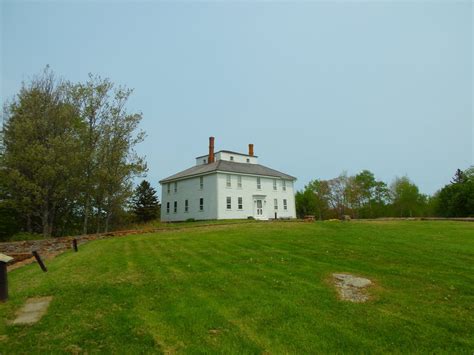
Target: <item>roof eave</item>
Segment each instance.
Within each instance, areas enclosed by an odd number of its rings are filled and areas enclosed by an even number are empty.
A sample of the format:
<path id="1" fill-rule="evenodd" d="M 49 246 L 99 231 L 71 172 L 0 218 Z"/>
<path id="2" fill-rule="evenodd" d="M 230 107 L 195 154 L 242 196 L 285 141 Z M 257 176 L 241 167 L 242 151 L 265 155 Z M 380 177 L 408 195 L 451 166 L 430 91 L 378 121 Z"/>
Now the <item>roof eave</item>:
<path id="1" fill-rule="evenodd" d="M 214 171 L 203 172 L 175 178 L 168 178 L 160 180 L 159 183 L 160 184 L 171 182 L 188 179 L 191 178 L 200 176 L 209 175 L 215 173 L 221 173 L 237 175 L 255 176 L 259 176 L 263 177 L 284 179 L 289 180 L 296 181 L 297 179 L 296 177 L 290 176 L 289 175 L 285 177 L 270 175 L 258 174 L 235 172 L 223 170 L 212 170 Z"/>

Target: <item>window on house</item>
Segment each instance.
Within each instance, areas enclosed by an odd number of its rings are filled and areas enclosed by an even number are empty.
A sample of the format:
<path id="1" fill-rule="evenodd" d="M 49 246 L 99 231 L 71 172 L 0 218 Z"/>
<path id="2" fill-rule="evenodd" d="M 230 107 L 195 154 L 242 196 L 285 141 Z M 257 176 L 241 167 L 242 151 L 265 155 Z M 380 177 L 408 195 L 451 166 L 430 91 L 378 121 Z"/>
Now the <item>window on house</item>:
<path id="1" fill-rule="evenodd" d="M 167 185 L 167 193 L 170 194 L 171 185 L 169 182 Z"/>
<path id="2" fill-rule="evenodd" d="M 242 176 L 238 175 L 240 176 L 237 176 L 237 186 L 238 188 L 242 188 Z"/>
<path id="3" fill-rule="evenodd" d="M 230 161 L 233 161 L 234 159 L 234 157 L 232 156 L 230 156 Z"/>
<path id="4" fill-rule="evenodd" d="M 227 187 L 231 187 L 231 175 L 227 175 L 226 178 L 226 185 Z"/>
<path id="5" fill-rule="evenodd" d="M 278 199 L 274 199 L 274 209 L 277 210 L 278 210 Z"/>
<path id="6" fill-rule="evenodd" d="M 177 213 L 177 201 L 174 201 L 174 213 Z"/>
<path id="7" fill-rule="evenodd" d="M 277 180 L 275 179 L 273 179 L 273 190 L 277 190 Z"/>
<path id="8" fill-rule="evenodd" d="M 203 178 L 201 175 L 200 180 L 200 189 L 202 190 L 204 186 Z"/>
<path id="9" fill-rule="evenodd" d="M 188 212 L 189 210 L 189 202 L 186 198 L 185 203 L 185 212 Z"/>
<path id="10" fill-rule="evenodd" d="M 229 211 L 231 208 L 231 197 L 226 197 L 226 207 Z"/>
<path id="11" fill-rule="evenodd" d="M 285 191 L 286 191 L 286 182 L 284 179 L 282 182 L 282 190 Z"/>
<path id="12" fill-rule="evenodd" d="M 243 209 L 243 199 L 242 197 L 238 197 L 238 209 L 241 210 Z"/>
<path id="13" fill-rule="evenodd" d="M 250 159 L 248 157 L 246 160 L 247 163 L 250 163 Z"/>
<path id="14" fill-rule="evenodd" d="M 283 199 L 283 206 L 284 210 L 287 210 L 287 200 L 285 199 Z"/>
<path id="15" fill-rule="evenodd" d="M 259 177 L 257 177 L 257 189 L 261 189 L 261 178 Z"/>
<path id="16" fill-rule="evenodd" d="M 203 159 L 203 164 L 206 164 L 206 159 Z"/>
<path id="17" fill-rule="evenodd" d="M 202 198 L 200 198 L 200 208 L 199 206 L 201 212 L 202 211 L 204 210 L 204 199 Z"/>
<path id="18" fill-rule="evenodd" d="M 176 181 L 174 184 L 174 192 L 177 193 L 178 189 L 178 184 Z"/>
<path id="19" fill-rule="evenodd" d="M 170 210 L 170 202 L 167 202 L 166 207 L 166 213 L 169 214 Z"/>

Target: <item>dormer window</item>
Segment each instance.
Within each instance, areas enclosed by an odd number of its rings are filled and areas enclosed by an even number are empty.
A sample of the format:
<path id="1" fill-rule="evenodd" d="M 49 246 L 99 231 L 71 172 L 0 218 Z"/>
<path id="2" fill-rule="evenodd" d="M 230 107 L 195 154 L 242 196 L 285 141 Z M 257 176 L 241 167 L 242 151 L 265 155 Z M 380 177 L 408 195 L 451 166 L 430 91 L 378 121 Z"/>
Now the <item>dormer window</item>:
<path id="1" fill-rule="evenodd" d="M 250 163 L 250 159 L 248 157 L 246 160 L 247 163 Z"/>
<path id="2" fill-rule="evenodd" d="M 230 161 L 234 161 L 234 157 L 232 156 L 230 156 Z"/>
<path id="3" fill-rule="evenodd" d="M 206 159 L 203 159 L 203 164 L 206 164 Z"/>

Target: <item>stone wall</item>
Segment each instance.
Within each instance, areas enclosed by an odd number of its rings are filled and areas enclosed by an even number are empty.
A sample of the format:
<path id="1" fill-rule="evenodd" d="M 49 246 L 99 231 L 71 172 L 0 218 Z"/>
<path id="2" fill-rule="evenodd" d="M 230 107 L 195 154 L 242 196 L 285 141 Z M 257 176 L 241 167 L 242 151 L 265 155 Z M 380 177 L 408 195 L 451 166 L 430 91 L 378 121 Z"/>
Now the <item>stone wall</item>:
<path id="1" fill-rule="evenodd" d="M 154 230 L 147 230 L 133 230 L 89 235 L 64 237 L 22 241 L 8 242 L 4 242 L 0 243 L 0 253 L 7 254 L 15 259 L 8 264 L 11 265 L 29 259 L 32 255 L 32 251 L 37 251 L 42 256 L 48 257 L 49 256 L 58 254 L 72 248 L 72 243 L 73 239 L 77 240 L 78 246 L 92 240 L 97 240 L 134 234 L 140 234 L 152 232 Z"/>

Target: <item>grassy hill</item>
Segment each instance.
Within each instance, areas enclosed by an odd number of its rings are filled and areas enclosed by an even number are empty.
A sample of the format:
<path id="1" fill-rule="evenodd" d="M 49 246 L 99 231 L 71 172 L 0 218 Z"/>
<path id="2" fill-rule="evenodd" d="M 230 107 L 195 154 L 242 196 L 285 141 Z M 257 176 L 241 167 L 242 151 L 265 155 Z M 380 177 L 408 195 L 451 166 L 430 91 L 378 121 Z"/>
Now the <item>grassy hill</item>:
<path id="1" fill-rule="evenodd" d="M 473 353 L 474 346 L 474 223 L 450 222 L 387 222 L 257 223 L 171 231 L 92 242 L 80 247 L 79 253 L 67 252 L 48 263 L 49 273 L 42 273 L 36 263 L 10 272 L 10 301 L 0 305 L 0 353 L 100 351 L 118 353 L 158 352 L 199 353 L 263 353 L 392 352 L 440 352 Z M 370 290 L 372 298 L 368 303 L 356 304 L 339 300 L 330 280 L 333 272 L 348 272 L 367 277 L 376 283 Z M 7 324 L 28 297 L 54 296 L 48 312 L 39 323 L 32 326 L 12 326 Z"/>

